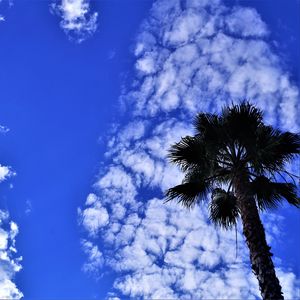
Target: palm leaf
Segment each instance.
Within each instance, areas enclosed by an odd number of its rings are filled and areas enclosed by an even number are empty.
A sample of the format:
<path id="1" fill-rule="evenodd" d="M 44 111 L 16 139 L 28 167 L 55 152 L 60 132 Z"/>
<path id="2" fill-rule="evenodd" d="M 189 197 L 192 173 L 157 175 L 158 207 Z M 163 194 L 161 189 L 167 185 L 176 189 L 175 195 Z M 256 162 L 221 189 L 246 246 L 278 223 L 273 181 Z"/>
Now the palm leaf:
<path id="1" fill-rule="evenodd" d="M 212 140 L 216 139 L 219 135 L 222 128 L 222 119 L 218 116 L 214 114 L 204 113 L 199 113 L 196 117 L 194 121 L 194 126 L 196 130 L 198 135 L 200 135 L 206 139 L 204 140 Z"/>
<path id="2" fill-rule="evenodd" d="M 171 162 L 176 164 L 180 166 L 183 171 L 187 171 L 190 168 L 192 168 L 198 165 L 202 167 L 202 169 L 209 168 L 210 164 L 211 164 L 211 160 L 208 156 L 207 149 L 206 151 L 206 146 L 200 137 L 193 137 L 187 136 L 183 138 L 179 142 L 171 146 L 169 153 L 169 158 Z"/>
<path id="3" fill-rule="evenodd" d="M 212 194 L 212 199 L 209 208 L 210 216 L 210 220 L 217 225 L 222 227 L 226 229 L 230 228 L 237 223 L 237 219 L 239 214 L 237 204 L 237 200 L 233 193 L 229 192 L 219 188 L 216 188 Z"/>
<path id="4" fill-rule="evenodd" d="M 193 182 L 186 182 L 176 186 L 167 190 L 166 195 L 166 201 L 170 201 L 174 199 L 177 199 L 179 204 L 180 203 L 187 208 L 191 208 L 201 200 L 205 200 L 209 191 L 210 187 L 209 183 L 208 183 L 204 181 L 195 181 Z"/>
<path id="5" fill-rule="evenodd" d="M 300 200 L 297 196 L 296 186 L 291 183 L 283 183 L 273 182 L 265 176 L 260 176 L 253 180 L 250 185 L 251 190 L 255 197 L 259 208 L 263 210 L 270 208 L 274 208 L 278 207 L 278 205 L 282 203 L 283 199 L 286 199 L 290 204 L 300 208 Z"/>
<path id="6" fill-rule="evenodd" d="M 256 133 L 256 141 L 252 144 L 247 147 L 248 156 L 254 170 L 256 172 L 261 174 L 265 171 L 275 172 L 278 171 L 284 167 L 285 163 L 291 161 L 294 157 L 300 153 L 300 135 L 288 132 L 282 133 L 278 130 L 274 129 L 270 126 L 261 126 Z"/>
<path id="7" fill-rule="evenodd" d="M 244 146 L 251 143 L 255 140 L 255 135 L 257 128 L 261 127 L 262 121 L 262 113 L 259 109 L 252 105 L 248 102 L 245 101 L 238 105 L 233 105 L 232 107 L 223 109 L 222 115 L 224 127 L 225 127 L 229 140 L 236 141 Z"/>

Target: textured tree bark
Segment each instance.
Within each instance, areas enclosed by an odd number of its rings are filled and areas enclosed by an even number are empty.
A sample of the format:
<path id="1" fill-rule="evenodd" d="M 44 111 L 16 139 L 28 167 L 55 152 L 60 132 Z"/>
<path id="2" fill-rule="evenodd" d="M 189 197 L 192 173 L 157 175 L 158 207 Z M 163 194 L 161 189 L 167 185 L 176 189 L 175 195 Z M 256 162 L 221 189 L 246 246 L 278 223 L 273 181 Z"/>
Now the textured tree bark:
<path id="1" fill-rule="evenodd" d="M 250 251 L 250 258 L 252 269 L 259 282 L 259 286 L 262 297 L 265 300 L 269 299 L 276 300 L 284 299 L 280 284 L 275 272 L 275 268 L 271 258 L 273 254 L 270 252 L 270 248 L 267 243 L 264 228 L 259 215 L 255 200 L 248 192 L 249 179 L 245 176 L 238 176 L 234 183 L 235 190 L 238 201 L 243 227 L 243 233 L 246 239 L 246 242 Z"/>

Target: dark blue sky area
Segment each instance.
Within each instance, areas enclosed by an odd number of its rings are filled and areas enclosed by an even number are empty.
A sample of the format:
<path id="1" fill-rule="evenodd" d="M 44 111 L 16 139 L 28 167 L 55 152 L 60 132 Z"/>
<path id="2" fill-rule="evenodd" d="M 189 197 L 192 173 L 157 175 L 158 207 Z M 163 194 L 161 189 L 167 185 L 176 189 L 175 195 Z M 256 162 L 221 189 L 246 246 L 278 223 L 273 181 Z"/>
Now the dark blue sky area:
<path id="1" fill-rule="evenodd" d="M 1 163 L 13 166 L 18 175 L 13 179 L 14 189 L 9 189 L 7 184 L 1 185 L 1 207 L 8 208 L 14 220 L 18 223 L 20 230 L 17 245 L 19 252 L 23 257 L 23 270 L 17 277 L 17 284 L 28 298 L 76 298 L 91 297 L 106 289 L 96 284 L 80 271 L 84 256 L 79 246 L 80 234 L 77 224 L 77 207 L 83 203 L 95 178 L 104 150 L 103 146 L 97 142 L 100 136 L 105 136 L 112 122 L 118 115 L 118 98 L 124 73 L 131 69 L 132 58 L 128 55 L 134 36 L 141 21 L 145 16 L 150 5 L 149 1 L 133 1 L 125 3 L 121 1 L 107 1 L 94 3 L 100 14 L 98 31 L 91 39 L 80 45 L 71 43 L 59 27 L 59 19 L 49 13 L 48 3 L 44 1 L 24 1 L 15 4 L 6 14 L 6 22 L 0 23 L 0 98 L 1 104 L 0 117 L 1 123 L 10 128 L 10 133 L 0 136 L 0 147 Z M 26 217 L 26 200 L 32 203 L 32 212 Z"/>
<path id="2" fill-rule="evenodd" d="M 91 3 L 99 13 L 99 26 L 95 35 L 81 44 L 70 42 L 59 26 L 59 18 L 49 13 L 49 3 L 45 1 L 18 1 L 5 13 L 6 21 L 0 23 L 0 123 L 11 129 L 6 135 L 0 135 L 0 152 L 1 164 L 12 166 L 18 175 L 11 181 L 15 187 L 10 188 L 7 182 L 0 186 L 0 207 L 8 209 L 14 221 L 19 225 L 20 231 L 17 240 L 18 253 L 23 256 L 23 269 L 17 276 L 16 284 L 25 295 L 25 299 L 84 299 L 104 296 L 111 288 L 111 283 L 108 277 L 100 283 L 89 278 L 80 270 L 85 257 L 80 248 L 80 231 L 77 225 L 77 207 L 82 205 L 94 182 L 105 150 L 105 145 L 98 141 L 99 137 L 105 137 L 112 123 L 117 120 L 120 114 L 118 100 L 125 75 L 130 76 L 134 63 L 130 50 L 141 21 L 147 16 L 152 1 L 116 1 L 110 0 Z M 277 39 L 280 52 L 288 54 L 286 62 L 293 72 L 294 79 L 299 80 L 299 1 L 240 1 L 240 5 L 249 5 L 256 7 L 272 31 L 271 39 Z M 32 207 L 31 213 L 25 213 L 29 201 Z"/>

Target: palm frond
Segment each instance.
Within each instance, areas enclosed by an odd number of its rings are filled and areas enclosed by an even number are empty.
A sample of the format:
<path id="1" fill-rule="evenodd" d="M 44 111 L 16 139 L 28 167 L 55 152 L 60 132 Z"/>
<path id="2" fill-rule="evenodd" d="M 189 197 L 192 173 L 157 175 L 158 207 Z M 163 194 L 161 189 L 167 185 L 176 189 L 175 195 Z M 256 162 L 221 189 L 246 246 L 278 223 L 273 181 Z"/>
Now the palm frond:
<path id="1" fill-rule="evenodd" d="M 183 183 L 199 181 L 199 180 L 204 181 L 206 181 L 210 183 L 227 183 L 232 180 L 231 179 L 231 170 L 224 168 L 221 167 L 217 164 L 212 164 L 208 167 L 210 168 L 205 168 L 205 166 L 196 166 L 187 170 L 185 176 L 183 180 Z"/>
<path id="2" fill-rule="evenodd" d="M 209 136 L 215 136 L 216 132 L 221 126 L 222 124 L 221 119 L 218 115 L 207 113 L 199 113 L 196 117 L 194 121 L 194 126 L 197 132 L 197 134 Z"/>
<path id="3" fill-rule="evenodd" d="M 261 127 L 262 121 L 262 112 L 257 108 L 253 105 L 246 101 L 245 101 L 240 104 L 234 105 L 228 108 L 224 108 L 222 114 L 223 123 L 229 138 L 234 141 L 235 141 L 244 146 L 252 143 L 255 139 L 255 135 L 257 128 Z"/>
<path id="4" fill-rule="evenodd" d="M 276 153 L 278 158 L 280 162 L 285 162 L 289 161 L 295 157 L 295 155 L 299 155 L 300 153 L 300 135 L 289 132 L 285 132 L 283 133 L 279 132 L 273 139 L 277 138 L 277 142 L 274 142 L 272 149 L 274 153 Z"/>
<path id="5" fill-rule="evenodd" d="M 228 184 L 231 182 L 232 178 L 232 171 L 230 168 L 226 168 L 218 166 L 217 165 L 213 172 L 211 177 L 206 179 L 213 183 L 220 184 Z"/>
<path id="6" fill-rule="evenodd" d="M 278 130 L 274 129 L 270 126 L 261 126 L 256 133 L 256 141 L 252 144 L 247 147 L 247 151 L 249 159 L 255 172 L 262 174 L 265 171 L 269 171 L 274 172 L 278 171 L 283 168 L 285 164 L 293 159 L 295 155 L 299 155 L 300 151 L 300 135 L 288 132 L 283 133 Z"/>
<path id="7" fill-rule="evenodd" d="M 290 204 L 300 208 L 300 200 L 297 196 L 296 186 L 291 183 L 283 183 L 273 182 L 265 176 L 259 176 L 252 181 L 250 185 L 251 191 L 254 195 L 256 199 L 258 207 L 263 210 L 270 208 L 274 208 L 278 207 L 278 205 L 282 203 L 283 199 L 286 199 Z"/>
<path id="8" fill-rule="evenodd" d="M 219 188 L 216 188 L 212 194 L 212 199 L 209 208 L 210 216 L 210 220 L 217 225 L 222 227 L 226 229 L 230 228 L 236 224 L 239 213 L 237 205 L 237 200 L 233 193 L 229 192 Z"/>
<path id="9" fill-rule="evenodd" d="M 187 208 L 191 208 L 195 205 L 200 201 L 206 199 L 210 188 L 210 184 L 204 181 L 196 181 L 194 182 L 186 182 L 176 186 L 167 190 L 166 195 L 166 201 L 170 201 L 174 199 L 177 199 L 179 204 L 180 203 Z"/>
<path id="10" fill-rule="evenodd" d="M 279 195 L 283 198 L 287 200 L 289 204 L 296 206 L 298 208 L 300 208 L 300 199 L 297 195 L 297 188 L 294 184 L 290 183 L 274 183 L 274 188 Z"/>
<path id="11" fill-rule="evenodd" d="M 193 168 L 192 168 L 187 171 L 183 180 L 182 183 L 187 183 L 194 182 L 205 181 L 208 177 L 211 174 L 209 174 L 204 171 L 203 173 L 203 168 L 197 167 Z"/>
<path id="12" fill-rule="evenodd" d="M 196 130 L 196 136 L 200 136 L 206 145 L 207 150 L 210 152 L 214 152 L 224 145 L 224 141 L 226 141 L 226 132 L 222 123 L 222 118 L 217 115 L 213 114 L 205 113 L 199 113 L 196 117 L 194 121 L 194 126 Z"/>
<path id="13" fill-rule="evenodd" d="M 195 137 L 187 136 L 182 138 L 179 142 L 171 146 L 168 156 L 171 162 L 176 164 L 180 166 L 183 171 L 185 171 L 198 165 L 203 168 L 207 168 L 211 163 L 207 152 L 205 143 L 201 139 L 200 137 Z"/>

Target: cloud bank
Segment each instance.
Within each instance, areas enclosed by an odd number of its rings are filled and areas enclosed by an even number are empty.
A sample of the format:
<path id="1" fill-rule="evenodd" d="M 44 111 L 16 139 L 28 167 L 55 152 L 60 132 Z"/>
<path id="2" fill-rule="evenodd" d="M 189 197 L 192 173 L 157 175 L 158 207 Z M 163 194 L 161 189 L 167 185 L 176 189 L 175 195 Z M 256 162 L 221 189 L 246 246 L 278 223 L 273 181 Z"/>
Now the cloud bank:
<path id="1" fill-rule="evenodd" d="M 62 18 L 60 25 L 61 27 L 70 39 L 78 43 L 82 42 L 95 33 L 97 29 L 98 12 L 91 12 L 90 4 L 89 0 L 61 0 L 60 4 L 56 3 L 51 3 L 50 10 Z"/>
<path id="2" fill-rule="evenodd" d="M 299 109 L 299 93 L 268 40 L 269 29 L 254 8 L 236 6 L 228 7 L 218 0 L 198 0 L 176 1 L 162 0 L 154 3 L 149 16 L 144 22 L 137 37 L 134 54 L 136 58 L 135 75 L 132 86 L 121 95 L 121 100 L 130 117 L 116 127 L 107 144 L 106 165 L 94 186 L 94 192 L 89 195 L 84 206 L 78 210 L 79 222 L 86 233 L 84 250 L 88 256 L 87 264 L 95 266 L 87 269 L 99 272 L 108 266 L 118 273 L 111 295 L 149 298 L 216 299 L 254 299 L 259 297 L 258 285 L 250 270 L 248 250 L 245 246 L 240 227 L 238 230 L 238 256 L 235 255 L 235 234 L 214 228 L 208 219 L 205 207 L 197 207 L 190 212 L 174 203 L 163 204 L 163 190 L 181 182 L 183 175 L 166 161 L 167 148 L 182 137 L 192 133 L 192 119 L 198 111 L 219 112 L 224 105 L 249 99 L 265 112 L 265 121 L 284 130 L 299 131 L 299 123 L 296 113 Z M 286 299 L 293 299 L 299 295 L 299 279 L 276 258 L 277 271 Z M 265 215 L 263 219 L 267 232 L 267 238 L 273 247 L 281 234 L 279 223 L 284 222 L 279 215 Z"/>

